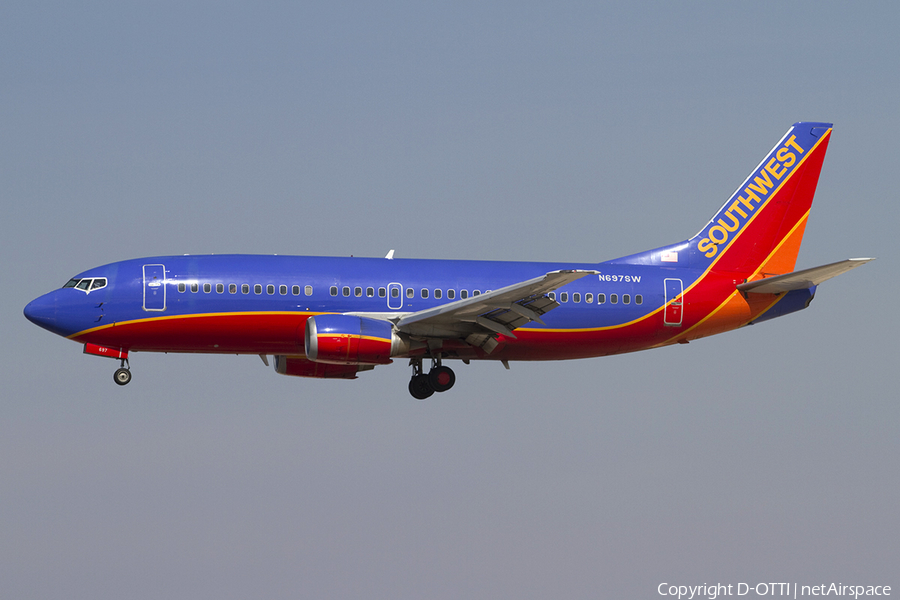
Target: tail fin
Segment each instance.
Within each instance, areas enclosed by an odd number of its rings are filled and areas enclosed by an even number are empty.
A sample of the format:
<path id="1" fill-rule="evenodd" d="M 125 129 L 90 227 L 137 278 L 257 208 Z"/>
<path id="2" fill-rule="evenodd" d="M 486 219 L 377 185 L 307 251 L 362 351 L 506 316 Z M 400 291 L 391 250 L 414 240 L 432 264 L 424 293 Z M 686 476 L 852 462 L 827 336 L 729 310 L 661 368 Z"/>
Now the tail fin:
<path id="1" fill-rule="evenodd" d="M 765 273 L 778 274 L 793 272 L 830 136 L 832 124 L 801 122 L 793 125 L 789 130 L 706 226 L 690 242 L 696 266 L 702 268 L 716 264 L 717 270 L 754 271 L 758 269 Z"/>
<path id="2" fill-rule="evenodd" d="M 791 272 L 794 267 L 832 128 L 830 123 L 801 122 L 795 123 L 703 229 L 688 241 L 613 261 L 635 264 L 661 264 L 670 263 L 705 270 L 714 266 L 718 270 L 780 274 Z"/>

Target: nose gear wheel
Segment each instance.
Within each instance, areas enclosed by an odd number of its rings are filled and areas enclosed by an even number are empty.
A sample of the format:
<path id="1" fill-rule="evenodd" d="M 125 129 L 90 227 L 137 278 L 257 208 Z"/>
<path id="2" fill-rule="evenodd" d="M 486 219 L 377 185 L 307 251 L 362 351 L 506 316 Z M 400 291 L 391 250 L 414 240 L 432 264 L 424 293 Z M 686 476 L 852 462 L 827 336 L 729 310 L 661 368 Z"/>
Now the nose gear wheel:
<path id="1" fill-rule="evenodd" d="M 131 381 L 132 377 L 130 370 L 130 365 L 126 359 L 121 359 L 120 368 L 115 371 L 113 378 L 116 384 L 122 386 L 126 385 Z"/>

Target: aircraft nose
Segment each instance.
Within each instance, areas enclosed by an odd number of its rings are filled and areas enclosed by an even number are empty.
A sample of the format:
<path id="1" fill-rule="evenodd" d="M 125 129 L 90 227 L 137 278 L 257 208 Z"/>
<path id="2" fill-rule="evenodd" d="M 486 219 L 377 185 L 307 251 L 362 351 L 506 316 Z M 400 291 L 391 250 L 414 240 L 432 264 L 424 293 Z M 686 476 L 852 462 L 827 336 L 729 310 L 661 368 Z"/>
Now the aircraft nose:
<path id="1" fill-rule="evenodd" d="M 24 314 L 27 319 L 38 326 L 63 337 L 67 337 L 93 326 L 99 322 L 96 306 L 101 300 L 88 299 L 82 291 L 71 289 L 57 289 L 35 299 L 24 308 Z"/>
<path id="2" fill-rule="evenodd" d="M 24 310 L 24 316 L 33 323 L 43 328 L 53 330 L 57 322 L 57 308 L 55 295 L 51 293 L 42 296 L 34 300 L 27 305 Z"/>

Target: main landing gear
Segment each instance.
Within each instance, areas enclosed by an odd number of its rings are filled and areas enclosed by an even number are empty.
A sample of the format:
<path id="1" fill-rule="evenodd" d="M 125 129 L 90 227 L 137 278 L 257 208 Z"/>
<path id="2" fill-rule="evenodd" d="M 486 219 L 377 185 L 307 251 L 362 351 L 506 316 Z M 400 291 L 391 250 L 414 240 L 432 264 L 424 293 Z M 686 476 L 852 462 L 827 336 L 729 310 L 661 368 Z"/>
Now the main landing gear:
<path id="1" fill-rule="evenodd" d="M 131 381 L 132 377 L 130 370 L 130 365 L 127 359 L 121 359 L 120 368 L 115 371 L 113 378 L 116 384 L 122 386 L 127 385 Z"/>
<path id="2" fill-rule="evenodd" d="M 443 392 L 449 390 L 454 384 L 456 379 L 453 370 L 448 367 L 442 366 L 440 357 L 432 358 L 431 370 L 426 374 L 422 370 L 422 358 L 410 358 L 410 364 L 414 370 L 409 385 L 409 392 L 415 399 L 425 400 L 436 392 Z"/>

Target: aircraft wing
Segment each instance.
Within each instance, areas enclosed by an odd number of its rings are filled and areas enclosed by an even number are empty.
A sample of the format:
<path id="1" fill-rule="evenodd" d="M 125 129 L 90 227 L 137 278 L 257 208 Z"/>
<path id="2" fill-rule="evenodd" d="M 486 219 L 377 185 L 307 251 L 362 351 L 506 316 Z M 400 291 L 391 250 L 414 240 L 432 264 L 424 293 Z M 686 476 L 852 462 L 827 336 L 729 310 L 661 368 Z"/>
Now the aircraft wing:
<path id="1" fill-rule="evenodd" d="M 810 288 L 843 273 L 873 260 L 873 258 L 856 258 L 786 274 L 748 282 L 737 285 L 738 290 L 749 293 L 766 293 L 770 294 Z"/>
<path id="2" fill-rule="evenodd" d="M 591 270 L 561 270 L 550 272 L 538 277 L 478 295 L 407 315 L 397 321 L 396 326 L 400 331 L 414 336 L 429 337 L 465 337 L 469 343 L 483 347 L 489 352 L 496 346 L 495 335 L 500 334 L 515 338 L 513 330 L 531 321 L 542 322 L 540 317 L 560 304 L 548 297 L 547 293 L 574 281 L 586 275 L 599 273 Z"/>

